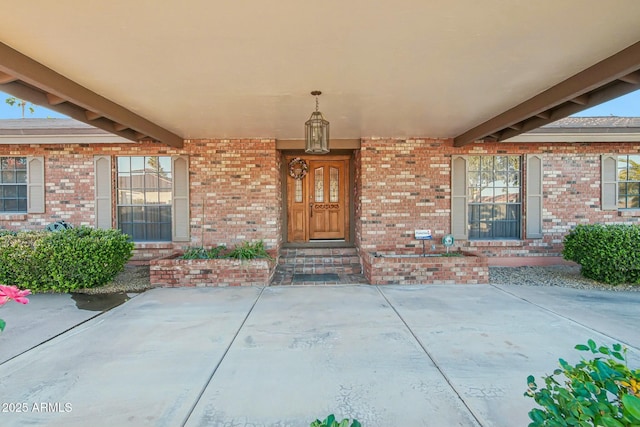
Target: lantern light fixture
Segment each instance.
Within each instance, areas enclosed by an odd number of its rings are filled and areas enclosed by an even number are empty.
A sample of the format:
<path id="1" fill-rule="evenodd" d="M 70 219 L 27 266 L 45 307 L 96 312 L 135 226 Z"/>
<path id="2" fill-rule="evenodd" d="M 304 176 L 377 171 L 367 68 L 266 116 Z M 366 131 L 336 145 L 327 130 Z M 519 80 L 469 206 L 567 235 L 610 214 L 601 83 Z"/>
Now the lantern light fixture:
<path id="1" fill-rule="evenodd" d="M 311 115 L 310 119 L 305 122 L 305 152 L 312 154 L 324 154 L 329 153 L 329 123 L 323 116 L 319 109 L 318 97 L 323 92 L 319 91 L 312 91 L 311 94 L 316 97 L 316 110 Z"/>

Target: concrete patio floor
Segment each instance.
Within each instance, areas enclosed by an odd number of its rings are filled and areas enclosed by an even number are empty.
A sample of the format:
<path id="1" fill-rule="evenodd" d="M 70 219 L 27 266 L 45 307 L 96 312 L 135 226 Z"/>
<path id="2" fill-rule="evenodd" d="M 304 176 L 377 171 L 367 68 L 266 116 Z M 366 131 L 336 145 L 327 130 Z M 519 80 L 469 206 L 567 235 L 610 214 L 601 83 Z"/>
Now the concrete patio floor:
<path id="1" fill-rule="evenodd" d="M 7 426 L 308 426 L 312 420 L 333 413 L 338 417 L 358 418 L 365 427 L 424 426 L 526 426 L 533 400 L 523 397 L 529 373 L 538 378 L 556 368 L 559 356 L 575 363 L 582 354 L 572 347 L 591 338 L 600 344 L 623 343 L 629 347 L 630 365 L 640 366 L 640 292 L 617 292 L 509 285 L 433 286 L 352 286 L 153 289 L 105 313 L 78 309 L 69 295 L 34 295 L 29 305 L 6 304 L 0 312 L 8 327 L 0 337 L 0 425 Z"/>

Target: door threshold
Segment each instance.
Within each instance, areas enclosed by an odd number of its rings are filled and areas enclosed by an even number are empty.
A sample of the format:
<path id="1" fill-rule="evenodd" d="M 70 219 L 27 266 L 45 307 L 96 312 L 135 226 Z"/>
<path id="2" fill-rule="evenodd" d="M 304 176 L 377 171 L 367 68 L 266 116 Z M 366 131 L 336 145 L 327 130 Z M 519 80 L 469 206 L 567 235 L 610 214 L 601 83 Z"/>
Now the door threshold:
<path id="1" fill-rule="evenodd" d="M 303 242 L 295 242 L 283 243 L 282 247 L 285 248 L 352 248 L 356 246 L 353 243 L 342 240 L 313 240 L 315 241 Z"/>

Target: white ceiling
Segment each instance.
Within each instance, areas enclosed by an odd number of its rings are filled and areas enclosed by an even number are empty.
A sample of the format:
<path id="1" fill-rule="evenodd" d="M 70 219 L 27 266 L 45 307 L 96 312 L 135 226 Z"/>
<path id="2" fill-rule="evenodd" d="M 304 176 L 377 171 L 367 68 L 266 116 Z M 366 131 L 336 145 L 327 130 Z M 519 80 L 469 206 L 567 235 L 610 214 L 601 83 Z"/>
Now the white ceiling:
<path id="1" fill-rule="evenodd" d="M 640 0 L 398 0 L 394 1 L 342 0 L 309 1 L 299 0 L 180 0 L 107 0 L 30 0 L 5 5 L 0 16 L 0 41 L 72 80 L 185 138 L 270 137 L 285 139 L 304 137 L 303 125 L 316 105 L 311 90 L 321 90 L 320 109 L 331 123 L 331 138 L 388 137 L 453 137 L 514 106 L 640 40 Z"/>

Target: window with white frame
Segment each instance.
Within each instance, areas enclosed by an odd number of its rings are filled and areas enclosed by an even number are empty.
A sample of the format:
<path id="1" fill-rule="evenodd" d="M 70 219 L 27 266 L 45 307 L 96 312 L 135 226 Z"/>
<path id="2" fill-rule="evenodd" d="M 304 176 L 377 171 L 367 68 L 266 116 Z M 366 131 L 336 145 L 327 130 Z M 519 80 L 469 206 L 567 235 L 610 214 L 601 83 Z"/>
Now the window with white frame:
<path id="1" fill-rule="evenodd" d="M 9 213 L 27 213 L 27 157 L 0 157 L 0 212 Z"/>
<path id="2" fill-rule="evenodd" d="M 617 161 L 618 193 L 618 209 L 640 209 L 640 155 L 619 155 Z"/>
<path id="3" fill-rule="evenodd" d="M 117 157 L 117 223 L 120 230 L 131 237 L 133 241 L 172 241 L 172 187 L 173 177 L 171 156 L 131 156 L 131 157 Z"/>

